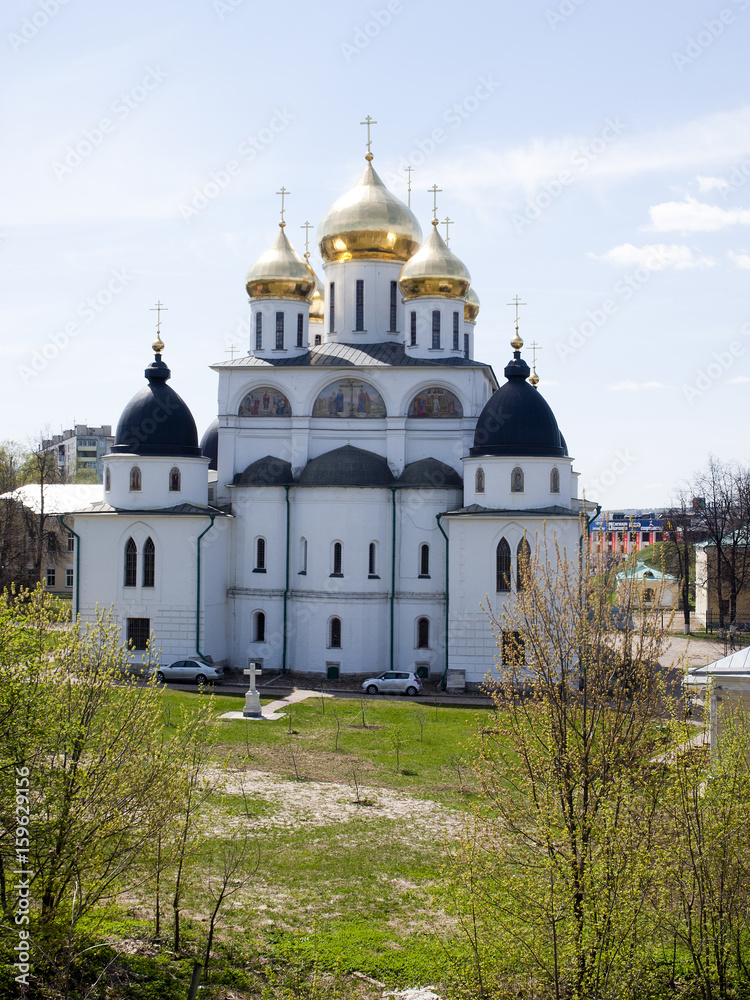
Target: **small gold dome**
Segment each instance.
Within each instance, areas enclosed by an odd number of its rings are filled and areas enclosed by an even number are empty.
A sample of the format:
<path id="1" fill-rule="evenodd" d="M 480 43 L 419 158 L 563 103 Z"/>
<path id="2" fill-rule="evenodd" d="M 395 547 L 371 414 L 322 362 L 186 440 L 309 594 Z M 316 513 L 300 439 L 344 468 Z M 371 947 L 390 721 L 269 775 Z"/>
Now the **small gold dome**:
<path id="1" fill-rule="evenodd" d="M 318 241 L 323 261 L 333 262 L 357 259 L 407 261 L 418 248 L 422 240 L 422 233 L 417 219 L 408 207 L 390 193 L 368 160 L 367 164 L 355 187 L 338 199 L 323 218 L 318 230 Z"/>
<path id="2" fill-rule="evenodd" d="M 405 301 L 424 296 L 464 299 L 469 291 L 471 278 L 465 266 L 449 248 L 438 232 L 437 225 L 433 224 L 432 231 L 422 247 L 403 267 L 399 280 L 399 286 Z"/>
<path id="3" fill-rule="evenodd" d="M 307 266 L 315 281 L 315 290 L 311 302 L 309 313 L 309 323 L 324 323 L 325 286 L 318 276 L 317 276 L 308 262 Z"/>
<path id="4" fill-rule="evenodd" d="M 475 323 L 480 309 L 480 301 L 472 286 L 470 287 L 465 299 L 464 312 L 464 318 L 465 322 Z"/>
<path id="5" fill-rule="evenodd" d="M 246 289 L 251 299 L 265 299 L 269 298 L 295 301 L 302 300 L 311 301 L 315 288 L 315 280 L 304 261 L 296 254 L 284 232 L 283 223 L 279 233 L 272 246 L 251 266 L 246 279 Z"/>

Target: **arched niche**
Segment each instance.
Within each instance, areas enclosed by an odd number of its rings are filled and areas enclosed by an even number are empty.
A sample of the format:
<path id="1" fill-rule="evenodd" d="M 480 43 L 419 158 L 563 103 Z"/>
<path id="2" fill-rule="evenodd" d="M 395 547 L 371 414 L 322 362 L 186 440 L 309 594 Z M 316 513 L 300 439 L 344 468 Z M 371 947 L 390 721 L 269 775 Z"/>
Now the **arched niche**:
<path id="1" fill-rule="evenodd" d="M 456 395 L 450 390 L 442 386 L 430 386 L 418 393 L 413 399 L 409 407 L 407 416 L 415 418 L 450 419 L 462 418 L 463 414 L 462 404 Z"/>
<path id="2" fill-rule="evenodd" d="M 249 391 L 241 401 L 238 412 L 241 417 L 267 418 L 280 417 L 292 417 L 292 412 L 290 404 L 286 396 L 279 390 L 271 386 L 258 386 Z"/>
<path id="3" fill-rule="evenodd" d="M 341 378 L 327 385 L 314 401 L 312 412 L 312 417 L 335 418 L 381 419 L 387 416 L 385 403 L 381 395 L 372 385 L 357 378 Z"/>

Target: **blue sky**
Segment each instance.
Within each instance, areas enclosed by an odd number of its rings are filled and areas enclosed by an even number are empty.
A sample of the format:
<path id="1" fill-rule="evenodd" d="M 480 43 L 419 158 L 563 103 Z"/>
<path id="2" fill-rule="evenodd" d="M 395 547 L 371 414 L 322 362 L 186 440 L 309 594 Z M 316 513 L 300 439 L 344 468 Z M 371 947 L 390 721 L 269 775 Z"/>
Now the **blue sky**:
<path id="1" fill-rule="evenodd" d="M 414 165 L 412 205 L 426 232 L 433 202 L 427 188 L 440 185 L 439 216 L 454 218 L 450 247 L 465 261 L 482 304 L 474 353 L 501 373 L 509 357 L 514 295 L 522 297 L 521 336 L 539 344 L 540 388 L 558 417 L 588 495 L 610 508 L 666 504 L 681 480 L 703 465 L 709 453 L 747 461 L 746 404 L 750 377 L 750 93 L 748 86 L 750 2 L 554 0 L 451 4 L 440 0 L 258 4 L 253 0 L 113 1 L 8 0 L 0 12 L 0 116 L 4 152 L 0 207 L 0 243 L 3 376 L 1 438 L 23 440 L 78 423 L 116 423 L 124 404 L 141 387 L 153 337 L 155 301 L 166 303 L 163 332 L 174 387 L 191 406 L 201 433 L 216 413 L 216 378 L 207 365 L 228 358 L 231 345 L 247 350 L 245 272 L 275 236 L 280 186 L 288 188 L 287 232 L 300 253 L 305 249 L 302 223 L 317 221 L 361 173 L 366 115 L 372 115 L 375 166 L 394 192 L 406 197 L 406 163 Z"/>

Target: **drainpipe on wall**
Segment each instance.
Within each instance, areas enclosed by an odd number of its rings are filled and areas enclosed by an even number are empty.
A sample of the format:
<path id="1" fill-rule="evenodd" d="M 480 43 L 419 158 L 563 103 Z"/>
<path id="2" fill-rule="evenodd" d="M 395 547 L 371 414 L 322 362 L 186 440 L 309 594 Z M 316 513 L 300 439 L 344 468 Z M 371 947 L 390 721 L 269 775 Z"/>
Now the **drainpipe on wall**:
<path id="1" fill-rule="evenodd" d="M 390 610 L 390 670 L 394 671 L 394 645 L 395 627 L 394 623 L 395 605 L 396 567 L 396 489 L 391 486 L 392 500 L 392 550 Z"/>
<path id="2" fill-rule="evenodd" d="M 197 537 L 197 554 L 196 577 L 197 581 L 196 590 L 196 610 L 195 643 L 196 653 L 205 659 L 205 654 L 203 654 L 200 648 L 200 623 L 201 601 L 201 541 L 204 536 L 213 526 L 216 515 L 210 513 L 210 525 Z"/>
<path id="3" fill-rule="evenodd" d="M 287 669 L 287 631 L 288 609 L 288 600 L 290 576 L 289 562 L 290 550 L 290 503 L 289 494 L 290 486 L 285 484 L 286 516 L 286 556 L 285 587 L 283 601 L 283 640 L 282 663 L 282 674 L 286 673 Z"/>
<path id="4" fill-rule="evenodd" d="M 72 621 L 76 620 L 79 612 L 80 580 L 79 567 L 80 569 L 80 537 L 64 520 L 65 515 L 60 515 L 60 522 L 65 529 L 75 538 L 76 542 L 75 547 L 76 551 L 75 568 L 75 604 L 72 613 Z"/>
<path id="5" fill-rule="evenodd" d="M 438 527 L 445 539 L 446 545 L 445 602 L 445 667 L 439 683 L 440 690 L 445 690 L 447 674 L 449 666 L 449 542 L 448 537 L 443 528 L 441 522 L 443 514 L 437 514 L 436 517 Z"/>

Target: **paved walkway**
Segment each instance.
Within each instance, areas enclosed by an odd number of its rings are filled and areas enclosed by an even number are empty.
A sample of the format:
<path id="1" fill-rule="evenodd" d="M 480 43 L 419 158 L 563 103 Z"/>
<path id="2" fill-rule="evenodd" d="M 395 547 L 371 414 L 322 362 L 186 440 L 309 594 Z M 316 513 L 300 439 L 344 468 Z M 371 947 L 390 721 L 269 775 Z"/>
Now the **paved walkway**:
<path id="1" fill-rule="evenodd" d="M 329 698 L 334 696 L 326 692 L 295 688 L 287 695 L 261 707 L 262 720 L 245 717 L 241 711 L 233 711 L 222 714 L 219 718 L 232 719 L 245 719 L 249 721 L 276 720 L 286 717 L 286 713 L 282 710 L 293 704 L 313 697 L 318 698 L 322 697 Z"/>
<path id="2" fill-rule="evenodd" d="M 724 641 L 686 636 L 671 637 L 668 647 L 660 659 L 661 664 L 666 667 L 681 665 L 685 668 L 709 663 L 726 655 Z"/>

